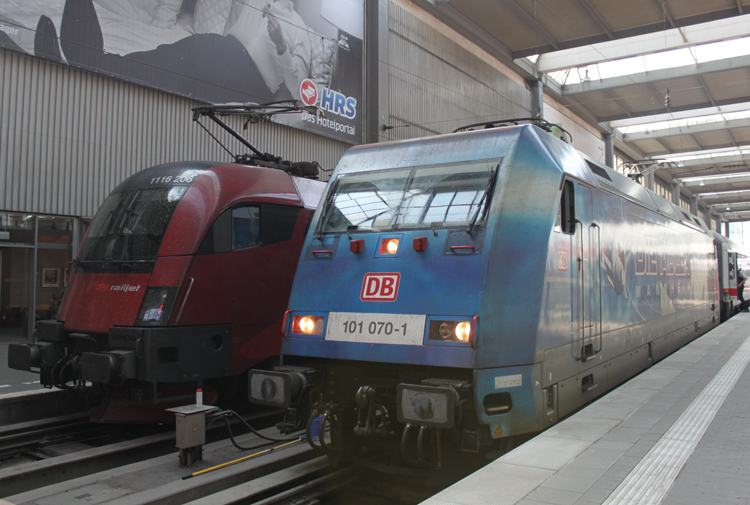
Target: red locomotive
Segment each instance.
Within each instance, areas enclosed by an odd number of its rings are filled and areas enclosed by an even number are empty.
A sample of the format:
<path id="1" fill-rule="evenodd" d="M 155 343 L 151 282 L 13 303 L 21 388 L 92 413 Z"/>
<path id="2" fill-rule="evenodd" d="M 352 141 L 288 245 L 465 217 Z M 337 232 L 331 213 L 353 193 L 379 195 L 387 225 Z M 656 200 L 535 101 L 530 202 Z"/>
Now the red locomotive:
<path id="1" fill-rule="evenodd" d="M 246 395 L 246 370 L 279 354 L 282 321 L 307 227 L 326 184 L 317 179 L 317 163 L 289 163 L 258 151 L 217 118 L 217 114 L 250 112 L 255 116 L 280 112 L 280 108 L 239 108 L 214 106 L 197 108 L 195 119 L 207 115 L 251 148 L 255 155 L 236 157 L 235 163 L 186 162 L 166 164 L 142 170 L 124 181 L 109 195 L 93 219 L 71 271 L 68 290 L 57 320 L 41 321 L 35 344 L 10 344 L 8 362 L 10 368 L 39 371 L 44 386 L 85 389 L 90 386 L 104 401 L 92 411 L 92 418 L 103 422 L 172 421 L 163 409 L 193 400 L 196 388 L 203 389 L 206 403 L 235 404 Z"/>

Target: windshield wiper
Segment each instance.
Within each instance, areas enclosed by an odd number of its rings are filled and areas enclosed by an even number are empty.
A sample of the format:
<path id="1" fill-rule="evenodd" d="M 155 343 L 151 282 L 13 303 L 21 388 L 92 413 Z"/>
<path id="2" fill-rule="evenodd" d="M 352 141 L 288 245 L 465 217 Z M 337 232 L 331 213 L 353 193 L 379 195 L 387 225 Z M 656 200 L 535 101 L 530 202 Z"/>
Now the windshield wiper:
<path id="1" fill-rule="evenodd" d="M 485 191 L 480 200 L 477 209 L 466 231 L 467 234 L 471 235 L 481 209 L 482 213 L 482 219 L 485 219 L 490 206 L 492 194 L 494 190 L 494 186 L 500 166 L 500 164 L 498 164 L 490 175 Z M 486 200 L 486 205 L 482 206 L 482 205 Z"/>
<path id="2" fill-rule="evenodd" d="M 314 235 L 318 240 L 322 242 L 322 235 L 323 223 L 327 215 L 329 209 L 333 201 L 335 194 L 337 188 L 340 182 L 340 179 L 337 179 L 332 185 L 328 193 L 324 202 L 321 210 L 321 214 L 315 230 Z"/>

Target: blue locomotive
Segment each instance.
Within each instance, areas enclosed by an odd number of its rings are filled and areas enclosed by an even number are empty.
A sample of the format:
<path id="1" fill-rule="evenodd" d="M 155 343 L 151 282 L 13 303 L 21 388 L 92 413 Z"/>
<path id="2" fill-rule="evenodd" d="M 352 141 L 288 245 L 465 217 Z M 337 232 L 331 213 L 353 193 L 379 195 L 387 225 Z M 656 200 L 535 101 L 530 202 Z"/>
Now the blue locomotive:
<path id="1" fill-rule="evenodd" d="M 317 443 L 336 453 L 357 454 L 369 447 L 394 449 L 409 464 L 438 467 L 447 451 L 483 452 L 546 428 L 720 323 L 717 263 L 713 235 L 701 220 L 620 174 L 592 160 L 548 132 L 550 126 L 538 120 L 535 124 L 496 126 L 427 138 L 354 147 L 343 156 L 334 172 L 308 231 L 285 319 L 282 365 L 271 371 L 251 371 L 248 391 L 255 403 L 287 408 L 287 427 L 307 422 L 309 432 L 326 433 Z"/>

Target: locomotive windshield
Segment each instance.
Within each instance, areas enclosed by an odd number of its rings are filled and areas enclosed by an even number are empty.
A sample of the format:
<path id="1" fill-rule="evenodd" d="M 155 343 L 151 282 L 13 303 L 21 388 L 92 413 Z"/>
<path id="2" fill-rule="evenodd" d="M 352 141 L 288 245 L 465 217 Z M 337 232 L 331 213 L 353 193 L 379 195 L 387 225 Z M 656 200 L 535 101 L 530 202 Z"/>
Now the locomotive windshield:
<path id="1" fill-rule="evenodd" d="M 384 231 L 408 228 L 412 229 L 451 226 L 465 226 L 478 216 L 477 224 L 483 222 L 483 207 L 488 200 L 485 194 L 492 182 L 494 172 L 498 164 L 498 160 L 484 160 L 473 162 L 343 174 L 334 181 L 322 219 L 323 225 L 320 232 L 371 231 Z"/>
<path id="2" fill-rule="evenodd" d="M 106 199 L 92 223 L 82 249 L 80 258 L 82 262 L 112 262 L 130 263 L 155 260 L 168 224 L 177 205 L 187 190 L 189 186 L 170 186 L 133 190 L 113 193 Z"/>

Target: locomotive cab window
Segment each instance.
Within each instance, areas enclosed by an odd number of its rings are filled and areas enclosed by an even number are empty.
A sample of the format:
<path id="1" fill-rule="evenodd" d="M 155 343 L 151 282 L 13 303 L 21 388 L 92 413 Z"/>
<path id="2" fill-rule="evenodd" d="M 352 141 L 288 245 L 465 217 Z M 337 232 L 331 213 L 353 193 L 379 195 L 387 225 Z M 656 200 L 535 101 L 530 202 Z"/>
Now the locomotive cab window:
<path id="1" fill-rule="evenodd" d="M 260 223 L 260 208 L 246 206 L 244 207 L 238 207 L 232 210 L 233 249 L 242 249 L 257 246 L 261 244 Z"/>
<path id="2" fill-rule="evenodd" d="M 81 251 L 81 259 L 87 266 L 88 272 L 93 268 L 90 263 L 100 263 L 95 269 L 102 271 L 119 268 L 126 264 L 130 268 L 142 269 L 143 261 L 152 261 L 156 259 L 168 225 L 177 206 L 188 189 L 188 185 L 130 190 L 112 193 L 105 201 L 92 222 Z"/>
<path id="3" fill-rule="evenodd" d="M 485 224 L 496 177 L 503 159 L 493 159 L 434 165 L 400 168 L 388 170 L 356 172 L 344 174 L 336 179 L 331 187 L 321 224 L 321 233 L 340 233 L 349 230 L 382 232 L 400 229 L 428 229 L 438 227 L 462 227 L 469 224 L 480 226 Z"/>
<path id="4" fill-rule="evenodd" d="M 300 213 L 300 208 L 281 205 L 267 204 L 237 206 L 222 213 L 216 220 L 207 233 L 199 249 L 198 254 L 205 254 L 220 253 L 269 245 L 291 239 Z"/>
<path id="5" fill-rule="evenodd" d="M 576 228 L 575 208 L 574 187 L 572 181 L 565 180 L 563 187 L 560 202 L 555 229 L 560 229 L 563 233 L 570 234 L 575 234 Z"/>

